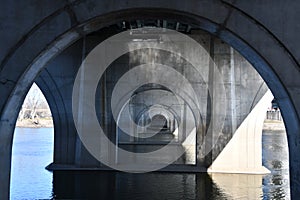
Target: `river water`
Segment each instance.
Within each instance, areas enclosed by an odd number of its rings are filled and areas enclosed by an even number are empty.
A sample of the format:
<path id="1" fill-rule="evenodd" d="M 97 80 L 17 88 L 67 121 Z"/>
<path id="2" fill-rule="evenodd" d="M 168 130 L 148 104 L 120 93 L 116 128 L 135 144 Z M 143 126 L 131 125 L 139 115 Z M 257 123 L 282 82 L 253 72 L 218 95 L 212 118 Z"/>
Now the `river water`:
<path id="1" fill-rule="evenodd" d="M 53 173 L 45 170 L 45 166 L 52 162 L 53 150 L 53 128 L 16 128 L 14 138 L 11 183 L 11 199 L 122 199 L 141 199 L 145 200 L 162 199 L 270 199 L 289 199 L 289 187 L 288 158 L 286 137 L 284 133 L 279 131 L 263 132 L 263 163 L 271 172 L 271 174 L 265 175 L 228 174 L 184 173 L 160 173 L 134 174 L 118 172 L 58 172 Z"/>

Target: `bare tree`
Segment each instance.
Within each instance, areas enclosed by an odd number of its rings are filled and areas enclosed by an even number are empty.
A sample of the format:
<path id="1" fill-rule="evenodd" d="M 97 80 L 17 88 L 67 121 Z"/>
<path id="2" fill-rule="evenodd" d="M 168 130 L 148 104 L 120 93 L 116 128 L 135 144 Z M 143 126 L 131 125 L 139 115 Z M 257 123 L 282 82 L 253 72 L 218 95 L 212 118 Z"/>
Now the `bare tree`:
<path id="1" fill-rule="evenodd" d="M 27 119 L 31 119 L 33 120 L 38 117 L 38 110 L 48 110 L 49 108 L 46 100 L 42 93 L 36 84 L 34 83 L 28 93 L 25 99 L 20 112 L 19 115 L 19 120 Z"/>

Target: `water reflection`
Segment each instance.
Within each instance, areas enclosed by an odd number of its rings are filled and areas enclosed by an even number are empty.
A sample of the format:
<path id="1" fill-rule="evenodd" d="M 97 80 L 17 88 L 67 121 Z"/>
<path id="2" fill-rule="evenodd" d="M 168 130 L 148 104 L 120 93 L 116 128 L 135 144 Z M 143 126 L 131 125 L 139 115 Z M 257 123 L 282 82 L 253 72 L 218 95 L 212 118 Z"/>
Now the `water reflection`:
<path id="1" fill-rule="evenodd" d="M 113 199 L 209 199 L 289 199 L 289 184 L 288 161 L 287 144 L 285 132 L 272 132 L 264 132 L 263 137 L 263 163 L 271 172 L 271 174 L 265 175 L 231 174 L 214 173 L 209 175 L 205 173 L 192 174 L 180 173 L 159 173 L 137 174 L 132 174 L 117 172 L 54 172 L 54 193 L 57 198 L 90 198 Z"/>
<path id="2" fill-rule="evenodd" d="M 65 172 L 62 171 L 54 173 L 54 193 L 56 198 L 71 199 L 128 199 L 143 199 L 147 200 L 160 199 L 229 199 L 228 195 L 225 193 L 214 183 L 209 175 L 205 173 L 199 174 L 190 174 L 184 173 L 180 174 L 176 173 L 159 173 L 137 174 L 131 174 L 119 172 Z"/>
<path id="3" fill-rule="evenodd" d="M 237 174 L 231 174 L 213 173 L 215 174 L 211 174 L 212 179 L 215 184 L 225 193 L 230 197 L 226 199 L 259 199 L 263 196 L 262 185 L 262 181 L 263 175 Z"/>
<path id="4" fill-rule="evenodd" d="M 51 198 L 51 190 L 54 199 L 154 199 L 243 199 L 289 199 L 289 184 L 288 157 L 286 137 L 284 132 L 264 132 L 263 137 L 263 163 L 271 172 L 271 174 L 265 175 L 226 174 L 186 173 L 160 173 L 134 174 L 118 172 L 82 171 L 58 171 L 53 173 L 53 187 L 51 186 L 52 180 L 51 173 L 43 168 L 52 161 L 53 135 L 52 129 L 16 129 L 16 133 L 14 142 L 12 175 L 11 184 L 11 195 L 12 199 L 47 199 Z"/>
<path id="5" fill-rule="evenodd" d="M 263 199 L 290 199 L 289 180 L 289 166 L 288 147 L 286 135 L 284 131 L 264 131 L 262 140 L 263 146 L 263 165 L 267 167 L 272 173 L 267 175 L 263 177 Z"/>
<path id="6" fill-rule="evenodd" d="M 52 173 L 44 169 L 46 165 L 53 160 L 53 128 L 16 128 L 14 136 L 12 158 L 11 183 L 10 191 L 10 195 L 11 199 L 49 199 L 52 195 L 51 196 L 52 186 Z"/>

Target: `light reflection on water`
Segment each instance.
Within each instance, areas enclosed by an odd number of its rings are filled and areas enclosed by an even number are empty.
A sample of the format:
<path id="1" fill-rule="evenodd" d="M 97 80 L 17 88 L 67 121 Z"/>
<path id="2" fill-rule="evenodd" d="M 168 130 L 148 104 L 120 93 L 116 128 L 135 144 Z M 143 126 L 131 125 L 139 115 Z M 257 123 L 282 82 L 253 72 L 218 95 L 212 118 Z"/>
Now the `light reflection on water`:
<path id="1" fill-rule="evenodd" d="M 40 128 L 36 129 L 26 128 L 17 128 L 14 138 L 13 156 L 11 186 L 11 199 L 49 199 L 53 197 L 57 199 L 72 199 L 76 198 L 101 199 L 203 199 L 289 199 L 288 163 L 288 159 L 286 137 L 284 133 L 280 132 L 265 132 L 263 135 L 263 163 L 272 173 L 265 176 L 256 175 L 230 174 L 216 174 L 210 175 L 203 173 L 196 174 L 192 173 L 159 173 L 133 174 L 118 172 L 57 172 L 53 174 L 45 170 L 45 166 L 52 162 L 53 142 L 53 129 L 49 128 Z M 52 175 L 54 184 L 52 187 Z"/>
<path id="2" fill-rule="evenodd" d="M 276 131 L 271 131 L 273 132 L 268 131 L 263 133 L 263 163 L 271 172 L 271 174 L 266 175 L 263 180 L 263 186 L 264 196 L 263 194 L 264 199 L 290 199 L 289 192 L 289 177 L 288 148 L 286 136 L 284 132 Z"/>
<path id="3" fill-rule="evenodd" d="M 11 199 L 49 199 L 52 195 L 52 173 L 46 170 L 45 171 L 45 166 L 52 162 L 53 156 L 53 128 L 16 128 L 14 136 L 13 147 L 11 183 Z"/>

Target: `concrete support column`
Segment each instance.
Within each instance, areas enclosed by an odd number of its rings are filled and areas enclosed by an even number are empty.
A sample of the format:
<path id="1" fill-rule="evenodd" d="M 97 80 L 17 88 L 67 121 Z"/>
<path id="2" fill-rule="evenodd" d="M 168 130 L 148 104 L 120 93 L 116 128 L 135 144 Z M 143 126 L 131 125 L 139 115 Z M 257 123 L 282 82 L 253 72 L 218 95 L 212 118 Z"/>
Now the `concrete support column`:
<path id="1" fill-rule="evenodd" d="M 223 150 L 208 169 L 208 172 L 235 173 L 241 173 L 260 174 L 269 173 L 269 170 L 262 166 L 262 130 L 266 112 L 267 106 L 273 98 L 273 96 L 269 90 L 258 103 L 239 127 L 234 134 L 232 138 Z"/>
<path id="2" fill-rule="evenodd" d="M 0 176 L 0 183 L 1 181 L 0 188 L 0 199 L 9 199 L 10 185 L 10 173 L 11 165 L 12 145 L 13 133 L 14 129 L 14 125 L 9 123 L 10 122 L 6 121 L 2 120 L 0 123 L 0 151 L 0 167 L 1 171 Z"/>
<path id="3" fill-rule="evenodd" d="M 10 199 L 10 187 L 11 171 L 12 155 L 13 137 L 16 123 L 21 106 L 23 106 L 19 103 L 24 101 L 25 95 L 21 94 L 15 95 L 13 101 L 9 95 L 10 94 L 2 93 L 2 86 L 9 88 L 7 85 L 1 85 L 0 88 L 1 97 L 0 100 L 7 103 L 1 105 L 0 101 L 0 197 L 1 200 Z M 13 86 L 13 84 L 10 85 Z"/>

